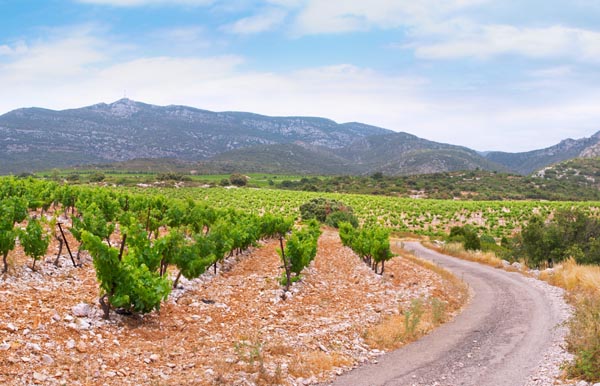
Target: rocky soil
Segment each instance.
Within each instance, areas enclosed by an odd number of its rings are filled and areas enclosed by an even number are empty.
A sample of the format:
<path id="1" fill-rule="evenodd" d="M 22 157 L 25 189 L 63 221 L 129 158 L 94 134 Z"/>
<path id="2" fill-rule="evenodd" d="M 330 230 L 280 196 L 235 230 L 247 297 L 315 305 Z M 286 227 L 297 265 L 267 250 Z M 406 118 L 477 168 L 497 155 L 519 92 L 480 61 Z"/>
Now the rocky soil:
<path id="1" fill-rule="evenodd" d="M 439 275 L 400 257 L 389 263 L 383 276 L 376 275 L 350 250 L 341 246 L 336 232 L 327 229 L 320 238 L 318 254 L 301 281 L 295 284 L 284 301 L 279 280 L 281 269 L 275 241 L 267 241 L 253 251 L 228 259 L 215 276 L 210 271 L 194 281 L 183 280 L 159 312 L 140 317 L 112 314 L 109 321 L 103 320 L 97 303 L 98 286 L 90 259 L 82 252 L 83 268 L 74 268 L 69 258 L 62 256 L 57 267 L 53 266 L 54 256 L 48 256 L 35 273 L 29 268 L 31 262 L 19 248 L 11 254 L 11 267 L 8 274 L 0 277 L 0 385 L 239 385 L 270 384 L 300 385 L 325 381 L 364 362 L 375 360 L 383 352 L 368 347 L 362 338 L 367 328 L 381 322 L 386 316 L 400 313 L 409 306 L 412 299 L 435 296 L 449 302 L 458 302 L 450 284 Z M 52 245 L 48 253 L 56 253 L 57 245 Z"/>

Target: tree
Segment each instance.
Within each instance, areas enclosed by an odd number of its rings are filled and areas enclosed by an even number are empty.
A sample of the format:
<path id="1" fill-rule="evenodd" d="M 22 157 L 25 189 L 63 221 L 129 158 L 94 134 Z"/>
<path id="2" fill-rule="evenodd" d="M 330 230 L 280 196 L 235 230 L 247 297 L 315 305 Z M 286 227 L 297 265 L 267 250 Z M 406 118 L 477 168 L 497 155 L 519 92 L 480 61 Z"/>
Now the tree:
<path id="1" fill-rule="evenodd" d="M 241 174 L 233 174 L 229 177 L 229 181 L 232 185 L 239 186 L 246 186 L 248 181 L 248 177 Z"/>

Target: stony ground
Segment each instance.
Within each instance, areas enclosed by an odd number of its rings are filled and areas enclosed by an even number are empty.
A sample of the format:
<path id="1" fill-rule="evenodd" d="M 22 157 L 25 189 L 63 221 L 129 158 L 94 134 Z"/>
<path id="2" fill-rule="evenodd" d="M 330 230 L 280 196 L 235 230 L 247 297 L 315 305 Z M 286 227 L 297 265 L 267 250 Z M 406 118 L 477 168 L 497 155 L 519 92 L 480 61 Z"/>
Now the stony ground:
<path id="1" fill-rule="evenodd" d="M 318 255 L 306 272 L 302 281 L 295 284 L 285 301 L 278 281 L 281 271 L 276 241 L 268 241 L 250 252 L 228 259 L 224 267 L 215 275 L 210 272 L 193 281 L 182 280 L 180 288 L 175 290 L 159 312 L 141 317 L 128 317 L 112 314 L 109 321 L 103 320 L 97 303 L 98 286 L 90 259 L 82 253 L 83 268 L 73 268 L 69 257 L 61 257 L 58 268 L 53 265 L 54 257 L 49 254 L 34 273 L 29 267 L 32 261 L 23 255 L 19 248 L 11 254 L 11 267 L 8 274 L 0 277 L 0 385 L 197 385 L 310 384 L 329 379 L 364 362 L 373 360 L 382 353 L 366 346 L 363 337 L 367 328 L 408 307 L 412 299 L 434 296 L 456 303 L 447 281 L 437 274 L 400 257 L 389 263 L 383 276 L 376 275 L 350 250 L 341 246 L 336 232 L 327 229 L 320 238 Z M 56 242 L 48 252 L 56 254 Z"/>

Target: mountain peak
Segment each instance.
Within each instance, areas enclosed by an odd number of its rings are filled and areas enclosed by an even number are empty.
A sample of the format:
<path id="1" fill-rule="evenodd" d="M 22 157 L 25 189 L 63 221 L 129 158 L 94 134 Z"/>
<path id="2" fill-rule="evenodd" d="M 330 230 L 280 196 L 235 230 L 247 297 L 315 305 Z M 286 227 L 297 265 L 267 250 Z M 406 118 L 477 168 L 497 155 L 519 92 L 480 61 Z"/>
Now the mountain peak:
<path id="1" fill-rule="evenodd" d="M 140 109 L 137 102 L 125 97 L 118 100 L 108 105 L 111 114 L 118 117 L 127 118 L 140 111 Z"/>
<path id="2" fill-rule="evenodd" d="M 120 104 L 133 104 L 137 103 L 135 101 L 130 99 L 126 97 L 124 97 L 112 103 L 111 104 L 111 105 Z"/>

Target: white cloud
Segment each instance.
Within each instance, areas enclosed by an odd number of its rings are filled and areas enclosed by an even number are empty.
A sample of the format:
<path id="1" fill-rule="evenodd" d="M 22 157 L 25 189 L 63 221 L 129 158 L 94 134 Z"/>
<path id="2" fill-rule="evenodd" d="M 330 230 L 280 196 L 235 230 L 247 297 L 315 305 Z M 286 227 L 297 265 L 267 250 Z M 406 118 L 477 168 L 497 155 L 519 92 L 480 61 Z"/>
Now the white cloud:
<path id="1" fill-rule="evenodd" d="M 17 42 L 17 43 L 12 45 L 12 46 L 7 44 L 1 45 L 0 46 L 0 56 L 11 56 L 20 54 L 26 51 L 27 47 L 25 43 L 23 42 Z"/>
<path id="2" fill-rule="evenodd" d="M 598 130 L 600 94 L 593 82 L 589 84 L 557 83 L 538 93 L 527 90 L 506 97 L 462 94 L 435 95 L 436 85 L 423 78 L 385 74 L 369 69 L 349 64 L 315 67 L 277 73 L 243 70 L 244 58 L 236 56 L 184 57 L 157 56 L 134 59 L 120 59 L 121 49 L 112 42 L 72 31 L 61 39 L 28 43 L 27 49 L 0 61 L 0 84 L 11 92 L 0 93 L 0 112 L 20 107 L 33 106 L 61 109 L 114 101 L 122 96 L 124 89 L 132 99 L 160 105 L 181 104 L 218 111 L 229 110 L 249 111 L 271 115 L 306 115 L 327 117 L 341 122 L 358 121 L 412 133 L 429 139 L 469 146 L 482 150 L 497 149 L 516 151 L 551 145 L 566 136 L 580 137 Z"/>
<path id="3" fill-rule="evenodd" d="M 133 7 L 137 6 L 158 5 L 176 5 L 197 6 L 201 6 L 208 5 L 212 4 L 214 0 L 75 0 L 81 3 L 103 5 L 113 6 L 120 7 Z"/>
<path id="4" fill-rule="evenodd" d="M 484 3 L 489 0 L 421 0 L 417 1 L 407 0 L 330 0 L 326 1 L 310 0 L 298 15 L 294 28 L 297 35 L 328 33 L 338 33 L 361 30 L 372 28 L 394 28 L 402 26 L 413 26 L 432 22 L 452 12 Z"/>
<path id="5" fill-rule="evenodd" d="M 441 41 L 434 43 L 426 43 L 419 40 L 409 46 L 415 48 L 415 55 L 421 58 L 436 59 L 444 59 L 471 58 L 485 59 L 500 55 L 514 54 L 534 58 L 545 58 L 568 57 L 576 60 L 593 61 L 600 61 L 600 32 L 582 29 L 566 27 L 559 25 L 555 26 L 532 28 L 507 25 L 478 25 L 466 23 L 448 23 L 449 29 L 445 35 L 437 38 Z"/>
<path id="6" fill-rule="evenodd" d="M 258 33 L 270 30 L 280 25 L 284 20 L 287 13 L 281 9 L 270 9 L 259 14 L 243 18 L 230 25 L 226 26 L 224 29 L 232 33 L 244 35 Z"/>
<path id="7" fill-rule="evenodd" d="M 564 66 L 559 66 L 544 68 L 529 72 L 531 73 L 529 74 L 535 78 L 551 78 L 549 79 L 563 78 L 571 75 L 575 72 L 571 66 L 562 65 Z"/>

